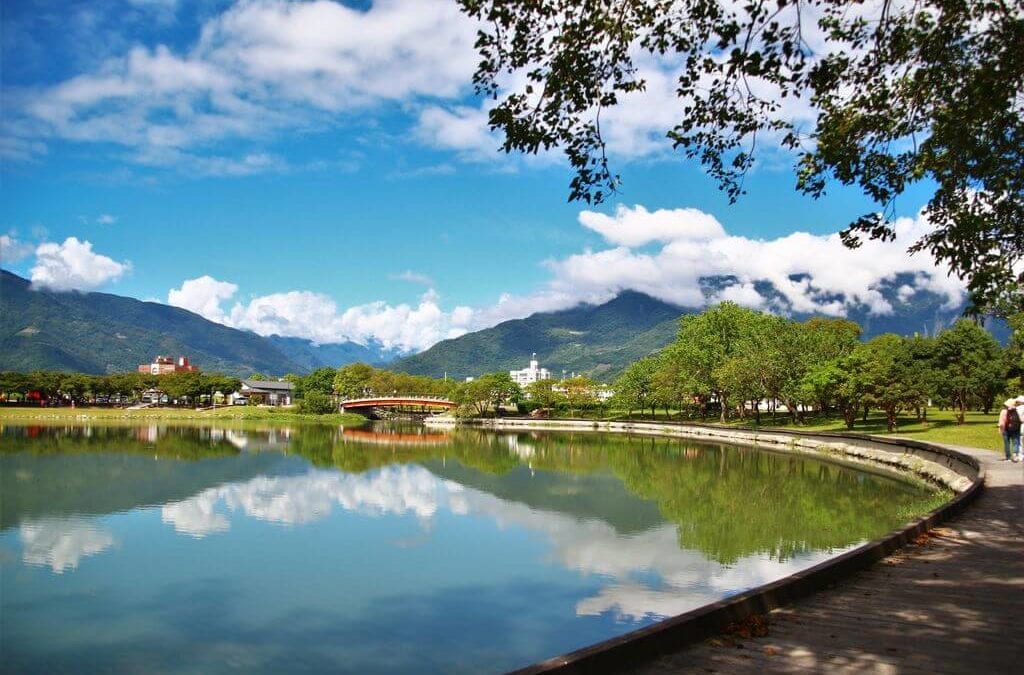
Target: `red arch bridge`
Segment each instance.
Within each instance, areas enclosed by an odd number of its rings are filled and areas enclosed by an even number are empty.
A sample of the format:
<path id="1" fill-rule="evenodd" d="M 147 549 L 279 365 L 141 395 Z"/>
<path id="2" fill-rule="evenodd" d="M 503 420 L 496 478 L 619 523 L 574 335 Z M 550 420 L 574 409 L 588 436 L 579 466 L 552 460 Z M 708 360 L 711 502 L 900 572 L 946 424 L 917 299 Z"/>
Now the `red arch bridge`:
<path id="1" fill-rule="evenodd" d="M 433 410 L 440 409 L 448 410 L 457 408 L 457 403 L 443 397 L 406 395 L 402 396 L 379 396 L 341 400 L 339 408 L 343 411 L 371 410 L 376 408 L 409 409 L 429 409 Z"/>

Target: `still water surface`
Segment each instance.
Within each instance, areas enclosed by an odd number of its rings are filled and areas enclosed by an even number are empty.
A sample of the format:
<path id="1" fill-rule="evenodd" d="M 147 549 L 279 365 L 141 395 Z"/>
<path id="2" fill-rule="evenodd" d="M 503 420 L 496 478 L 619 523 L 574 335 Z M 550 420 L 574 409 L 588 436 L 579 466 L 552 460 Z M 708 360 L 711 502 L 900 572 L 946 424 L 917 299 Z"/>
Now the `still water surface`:
<path id="1" fill-rule="evenodd" d="M 889 530 L 935 505 L 937 496 L 924 488 L 846 467 L 797 456 L 678 440 L 591 434 L 499 434 L 468 430 L 446 435 L 418 427 L 351 430 L 331 427 L 237 430 L 164 426 L 116 427 L 34 427 L 0 426 L 0 640 L 4 670 L 15 672 L 447 672 L 499 672 L 608 638 L 781 577 Z"/>

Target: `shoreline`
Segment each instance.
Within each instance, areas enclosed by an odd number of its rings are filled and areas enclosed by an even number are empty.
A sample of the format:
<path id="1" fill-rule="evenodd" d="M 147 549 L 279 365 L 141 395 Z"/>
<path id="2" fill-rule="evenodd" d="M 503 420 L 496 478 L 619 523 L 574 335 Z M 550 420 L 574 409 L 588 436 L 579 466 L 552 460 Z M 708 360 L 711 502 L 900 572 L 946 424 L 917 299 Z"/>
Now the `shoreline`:
<path id="1" fill-rule="evenodd" d="M 611 422 L 588 420 L 539 420 L 526 418 L 462 419 L 435 416 L 423 422 L 430 427 L 452 428 L 463 426 L 500 430 L 605 432 L 681 438 L 744 445 L 840 460 L 901 471 L 947 487 L 954 495 L 940 506 L 876 540 L 871 541 L 800 572 L 611 639 L 592 644 L 575 651 L 542 660 L 513 671 L 517 675 L 538 675 L 542 673 L 601 673 L 636 668 L 638 664 L 681 649 L 727 630 L 728 626 L 771 611 L 816 594 L 891 555 L 931 529 L 962 512 L 983 493 L 986 471 L 980 459 L 946 445 L 900 438 L 826 432 L 770 431 L 704 425 L 649 422 Z"/>
<path id="2" fill-rule="evenodd" d="M 368 422 L 367 418 L 353 413 L 334 413 L 319 415 L 298 412 L 294 410 L 268 407 L 228 406 L 206 409 L 158 408 L 144 408 L 140 409 L 79 407 L 37 408 L 18 406 L 0 407 L 0 424 L 9 423 L 50 424 L 91 422 L 96 423 L 173 422 L 196 423 L 242 423 L 249 422 L 279 424 L 308 424 L 362 426 Z"/>
<path id="3" fill-rule="evenodd" d="M 820 457 L 866 467 L 874 467 L 909 478 L 922 480 L 960 494 L 970 488 L 979 470 L 976 460 L 939 444 L 892 436 L 881 436 L 851 433 L 726 427 L 712 424 L 588 420 L 576 419 L 480 418 L 460 419 L 444 416 L 425 418 L 424 425 L 435 428 L 457 428 L 461 426 L 508 431 L 566 431 L 637 434 L 651 436 L 685 438 L 706 442 L 717 442 L 755 447 Z"/>

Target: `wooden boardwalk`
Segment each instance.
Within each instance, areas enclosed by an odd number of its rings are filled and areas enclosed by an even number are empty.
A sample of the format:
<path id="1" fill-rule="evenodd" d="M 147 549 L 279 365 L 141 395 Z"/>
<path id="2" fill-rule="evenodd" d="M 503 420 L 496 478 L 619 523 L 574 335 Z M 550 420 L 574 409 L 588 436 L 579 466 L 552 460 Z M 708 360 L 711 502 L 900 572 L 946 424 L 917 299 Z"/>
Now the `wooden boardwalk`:
<path id="1" fill-rule="evenodd" d="M 958 517 L 890 557 L 820 593 L 768 614 L 767 635 L 751 637 L 750 625 L 691 646 L 629 671 L 651 675 L 685 673 L 968 673 L 974 675 L 1024 672 L 1024 463 L 1000 462 L 1002 454 L 962 447 L 953 448 L 978 458 L 986 470 L 986 487 L 979 499 Z"/>

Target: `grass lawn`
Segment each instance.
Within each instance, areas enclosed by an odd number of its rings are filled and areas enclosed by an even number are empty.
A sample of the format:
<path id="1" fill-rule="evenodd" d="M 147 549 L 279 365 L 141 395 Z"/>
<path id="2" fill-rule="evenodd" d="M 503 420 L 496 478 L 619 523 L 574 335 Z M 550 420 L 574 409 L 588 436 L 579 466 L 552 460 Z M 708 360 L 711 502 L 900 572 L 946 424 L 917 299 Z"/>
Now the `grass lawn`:
<path id="1" fill-rule="evenodd" d="M 48 408 L 16 407 L 0 407 L 0 422 L 30 422 L 39 423 L 52 422 L 93 421 L 126 422 L 157 420 L 199 422 L 250 422 L 291 423 L 313 423 L 337 425 L 356 426 L 366 422 L 366 418 L 352 413 L 339 413 L 320 415 L 300 413 L 295 410 L 270 407 L 242 406 L 225 406 L 214 409 L 198 410 L 183 408 L 149 408 L 132 410 L 115 408 L 70 407 Z"/>
<path id="2" fill-rule="evenodd" d="M 957 423 L 955 413 L 949 410 L 943 411 L 929 410 L 927 422 L 917 422 L 913 415 L 899 418 L 897 428 L 892 434 L 922 440 L 987 449 L 1002 452 L 1002 439 L 997 428 L 998 418 L 998 410 L 987 415 L 980 412 L 968 412 L 962 425 Z M 859 420 L 855 426 L 854 431 L 873 434 L 888 435 L 884 415 L 870 415 L 866 423 Z M 840 420 L 822 422 L 812 422 L 805 427 L 810 430 L 845 431 L 847 426 Z"/>
<path id="3" fill-rule="evenodd" d="M 896 431 L 892 434 L 920 440 L 973 447 L 1002 452 L 1002 440 L 997 428 L 998 410 L 986 415 L 980 412 L 968 411 L 963 425 L 957 424 L 954 411 L 934 408 L 928 410 L 928 421 L 918 423 L 912 414 L 899 417 Z M 846 425 L 841 418 L 820 419 L 809 417 L 803 425 L 793 426 L 787 417 L 780 414 L 774 424 L 769 415 L 762 414 L 761 428 L 791 428 L 810 431 L 847 431 Z M 888 435 L 884 415 L 873 410 L 865 423 L 859 419 L 851 431 L 862 433 Z M 756 427 L 752 419 L 743 421 L 731 420 L 731 424 Z M 663 412 L 658 415 L 658 419 L 666 419 Z M 717 418 L 704 420 L 708 422 L 717 422 Z"/>

